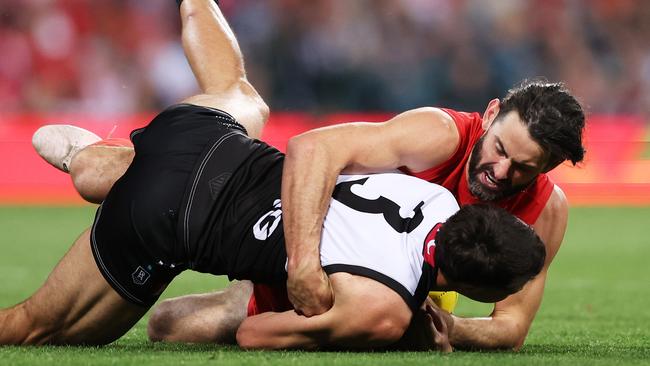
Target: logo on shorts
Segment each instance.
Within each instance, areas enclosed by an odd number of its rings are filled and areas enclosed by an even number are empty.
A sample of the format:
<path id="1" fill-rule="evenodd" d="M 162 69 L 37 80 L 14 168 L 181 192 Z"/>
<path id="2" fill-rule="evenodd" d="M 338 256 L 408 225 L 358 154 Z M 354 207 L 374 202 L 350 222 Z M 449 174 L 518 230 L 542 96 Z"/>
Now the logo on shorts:
<path id="1" fill-rule="evenodd" d="M 256 239 L 263 241 L 269 238 L 277 228 L 281 220 L 282 211 L 281 208 L 281 199 L 275 199 L 273 206 L 273 210 L 268 212 L 259 219 L 253 227 L 253 233 Z"/>
<path id="2" fill-rule="evenodd" d="M 148 272 L 140 266 L 138 266 L 134 272 L 132 274 L 132 278 L 133 282 L 137 285 L 144 285 L 146 282 L 150 277 L 151 276 L 149 272 Z"/>
<path id="3" fill-rule="evenodd" d="M 224 173 L 208 181 L 211 196 L 213 200 L 216 200 L 219 195 L 219 194 L 231 176 L 231 173 Z"/>

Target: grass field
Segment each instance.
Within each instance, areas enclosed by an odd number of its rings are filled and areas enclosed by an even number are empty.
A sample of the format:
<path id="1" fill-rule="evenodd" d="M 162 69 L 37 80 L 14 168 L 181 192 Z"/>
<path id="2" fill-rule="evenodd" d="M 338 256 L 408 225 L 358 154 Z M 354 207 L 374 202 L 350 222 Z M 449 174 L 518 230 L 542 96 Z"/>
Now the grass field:
<path id="1" fill-rule="evenodd" d="M 607 365 L 650 364 L 650 208 L 573 208 L 571 212 L 569 227 L 563 246 L 550 271 L 544 302 L 522 351 L 518 353 L 500 352 L 471 353 L 461 352 L 443 356 L 434 353 L 390 352 L 345 353 L 341 352 L 242 352 L 235 347 L 150 344 L 146 337 L 146 317 L 123 338 L 111 345 L 99 348 L 61 347 L 0 347 L 0 365 L 54 364 L 59 365 L 239 365 L 299 365 L 481 365 Z M 0 307 L 7 307 L 24 299 L 40 285 L 77 234 L 92 222 L 94 207 L 66 208 L 0 207 Z M 185 272 L 168 288 L 163 297 L 214 289 L 225 285 L 225 279 Z M 461 299 L 457 313 L 464 315 L 487 315 L 491 307 Z"/>

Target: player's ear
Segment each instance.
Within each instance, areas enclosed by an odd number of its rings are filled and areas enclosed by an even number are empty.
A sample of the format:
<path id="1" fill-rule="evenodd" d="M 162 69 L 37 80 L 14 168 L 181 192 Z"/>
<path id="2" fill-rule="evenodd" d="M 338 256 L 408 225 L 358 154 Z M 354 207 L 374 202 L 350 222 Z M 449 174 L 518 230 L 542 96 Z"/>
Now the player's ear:
<path id="1" fill-rule="evenodd" d="M 484 130 L 488 129 L 498 114 L 500 109 L 500 99 L 496 98 L 490 101 L 483 115 L 483 119 L 482 126 Z"/>

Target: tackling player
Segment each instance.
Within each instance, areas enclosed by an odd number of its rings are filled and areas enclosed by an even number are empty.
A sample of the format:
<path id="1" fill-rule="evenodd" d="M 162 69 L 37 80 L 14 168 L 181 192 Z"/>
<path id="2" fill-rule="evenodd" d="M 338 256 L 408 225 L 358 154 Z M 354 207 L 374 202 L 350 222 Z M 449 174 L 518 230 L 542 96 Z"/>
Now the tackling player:
<path id="1" fill-rule="evenodd" d="M 496 303 L 491 316 L 486 318 L 449 317 L 450 338 L 454 346 L 473 348 L 518 348 L 522 345 L 541 302 L 548 267 L 559 249 L 567 225 L 568 209 L 567 201 L 561 189 L 544 174 L 566 160 L 575 164 L 583 159 L 582 133 L 584 126 L 584 116 L 581 106 L 562 84 L 539 82 L 526 82 L 510 91 L 503 100 L 492 99 L 483 115 L 459 112 L 447 109 L 423 108 L 406 112 L 384 123 L 351 123 L 311 131 L 294 138 L 289 142 L 282 186 L 287 240 L 289 297 L 295 307 L 307 315 L 319 314 L 330 306 L 332 299 L 317 256 L 318 239 L 328 196 L 332 190 L 336 175 L 342 172 L 373 172 L 396 168 L 446 187 L 453 193 L 461 205 L 477 202 L 490 202 L 508 210 L 532 226 L 545 243 L 547 254 L 544 270 L 520 292 Z"/>

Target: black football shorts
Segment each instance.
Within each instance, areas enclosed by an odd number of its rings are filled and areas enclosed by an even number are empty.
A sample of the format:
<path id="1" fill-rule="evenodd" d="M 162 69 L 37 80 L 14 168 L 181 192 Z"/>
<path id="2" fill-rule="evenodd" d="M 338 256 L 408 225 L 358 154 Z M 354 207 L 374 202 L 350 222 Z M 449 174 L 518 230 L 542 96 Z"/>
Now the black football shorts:
<path id="1" fill-rule="evenodd" d="M 180 207 L 189 182 L 206 151 L 225 138 L 236 135 L 246 135 L 246 130 L 228 114 L 219 110 L 186 104 L 179 104 L 168 108 L 157 116 L 144 128 L 133 131 L 131 137 L 135 150 L 134 160 L 125 173 L 115 184 L 97 211 L 91 234 L 91 245 L 93 254 L 100 271 L 112 287 L 127 300 L 141 306 L 151 306 L 173 278 L 188 267 L 188 256 L 178 234 Z"/>

